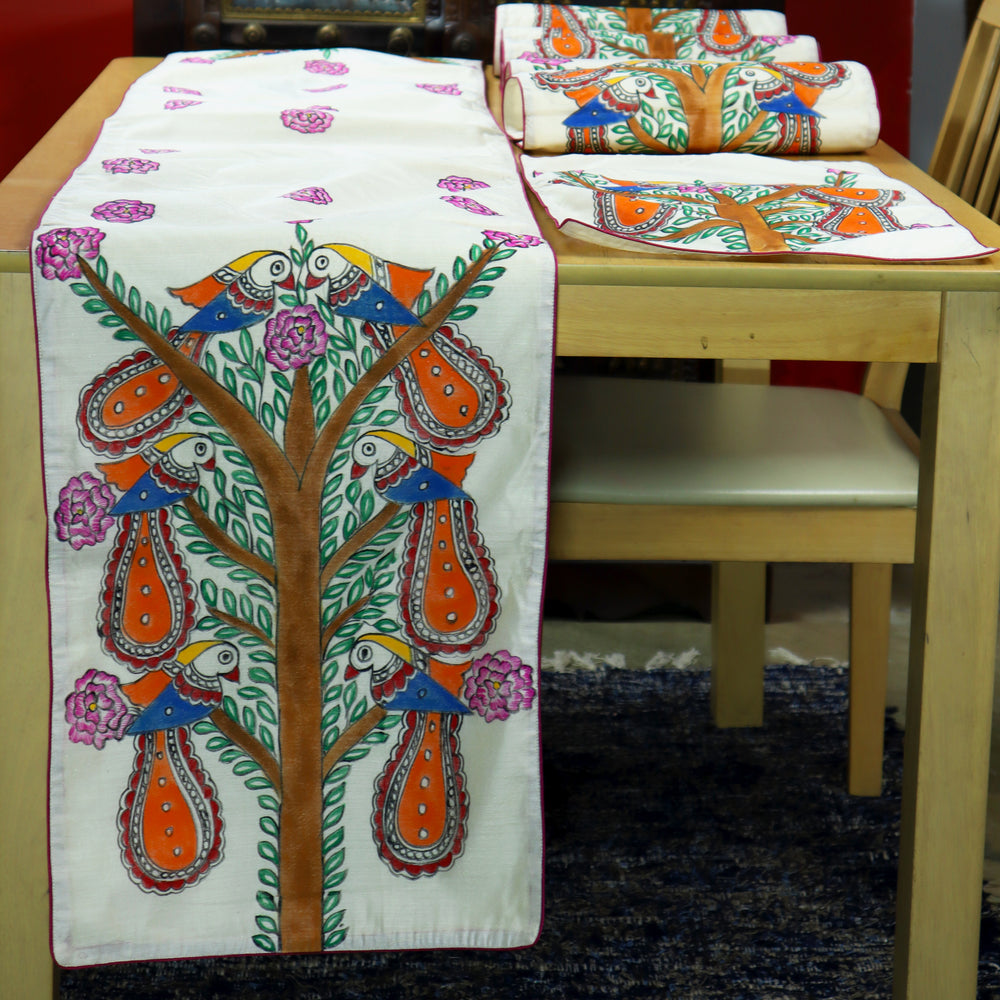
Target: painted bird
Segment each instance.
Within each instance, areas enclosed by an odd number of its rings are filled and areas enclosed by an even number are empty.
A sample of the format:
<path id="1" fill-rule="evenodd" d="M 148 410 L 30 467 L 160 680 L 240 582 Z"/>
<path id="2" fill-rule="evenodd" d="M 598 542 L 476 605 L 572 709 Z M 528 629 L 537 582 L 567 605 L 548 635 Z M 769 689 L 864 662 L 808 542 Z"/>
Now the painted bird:
<path id="1" fill-rule="evenodd" d="M 460 486 L 474 455 L 457 456 L 435 452 L 403 435 L 389 431 L 370 431 L 359 437 L 353 448 L 352 478 L 358 478 L 373 467 L 375 488 L 385 499 L 410 507 L 409 532 L 401 566 L 400 608 L 410 641 L 429 653 L 465 654 L 482 644 L 495 626 L 500 596 L 489 551 L 479 537 L 475 502 Z"/>
<path id="2" fill-rule="evenodd" d="M 139 454 L 119 462 L 99 465 L 108 481 L 125 492 L 109 513 L 120 519 L 118 532 L 105 568 L 98 627 L 107 651 L 133 670 L 150 671 L 176 654 L 193 626 L 195 609 L 193 590 L 182 556 L 171 536 L 169 507 L 191 495 L 199 485 L 199 468 L 210 472 L 214 467 L 214 443 L 205 435 L 182 433 L 171 435 Z"/>
<path id="3" fill-rule="evenodd" d="M 422 441 L 447 451 L 465 449 L 495 432 L 507 413 L 509 387 L 491 359 L 469 343 L 453 325 L 442 325 L 416 348 L 393 370 L 400 407 L 411 431 Z M 315 248 L 307 263 L 306 287 L 316 288 L 328 282 L 326 297 L 335 314 L 362 320 L 362 331 L 382 354 L 407 330 L 421 321 L 412 310 L 433 271 L 408 267 L 378 258 L 359 248 L 343 244 L 328 244 Z"/>
<path id="4" fill-rule="evenodd" d="M 78 412 L 80 439 L 93 451 L 114 457 L 139 448 L 170 428 L 193 402 L 193 397 L 175 375 L 152 351 L 144 348 L 113 363 L 82 390 Z M 231 332 L 262 322 L 272 310 L 277 288 L 293 289 L 292 261 L 280 251 L 254 251 L 234 260 L 197 283 L 168 291 L 199 311 L 167 336 L 175 348 L 199 363 L 209 336 Z"/>
<path id="5" fill-rule="evenodd" d="M 162 894 L 179 891 L 199 881 L 222 858 L 223 822 L 216 789 L 192 746 L 188 728 L 222 705 L 222 679 L 235 682 L 239 680 L 237 647 L 227 642 L 201 641 L 187 646 L 155 672 L 121 689 L 140 710 L 128 733 L 135 736 L 136 755 L 130 780 L 122 797 L 118 819 L 119 842 L 125 867 L 133 881 L 146 891 Z"/>
<path id="6" fill-rule="evenodd" d="M 360 671 L 371 671 L 372 696 L 386 711 L 404 713 L 398 743 L 376 781 L 373 802 L 373 835 L 380 856 L 394 872 L 413 879 L 449 868 L 463 850 L 469 804 L 458 737 L 462 716 L 470 711 L 449 689 L 457 690 L 469 662 L 453 665 L 437 661 L 396 638 L 376 632 L 360 636 L 352 648 L 344 678 L 356 677 Z"/>
<path id="7" fill-rule="evenodd" d="M 612 75 L 605 81 L 606 85 L 601 91 L 587 100 L 562 121 L 569 129 L 588 129 L 601 128 L 629 120 L 637 115 L 641 108 L 641 97 L 655 97 L 655 92 L 647 76 Z"/>

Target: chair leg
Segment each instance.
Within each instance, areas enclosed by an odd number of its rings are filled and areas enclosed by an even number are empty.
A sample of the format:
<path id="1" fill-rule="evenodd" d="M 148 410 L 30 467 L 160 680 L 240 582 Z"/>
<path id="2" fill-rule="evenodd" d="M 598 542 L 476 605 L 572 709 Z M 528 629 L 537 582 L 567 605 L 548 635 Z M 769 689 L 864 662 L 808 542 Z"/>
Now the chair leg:
<path id="1" fill-rule="evenodd" d="M 712 642 L 713 660 L 711 684 L 711 709 L 715 724 L 720 727 L 754 727 L 763 724 L 763 672 L 765 656 L 764 625 L 766 586 L 766 563 L 721 562 L 713 564 L 712 587 Z"/>
<path id="2" fill-rule="evenodd" d="M 885 564 L 853 564 L 852 571 L 850 620 L 849 708 L 848 735 L 848 789 L 851 795 L 880 796 L 882 789 L 884 724 L 887 690 L 892 574 L 892 566 Z"/>

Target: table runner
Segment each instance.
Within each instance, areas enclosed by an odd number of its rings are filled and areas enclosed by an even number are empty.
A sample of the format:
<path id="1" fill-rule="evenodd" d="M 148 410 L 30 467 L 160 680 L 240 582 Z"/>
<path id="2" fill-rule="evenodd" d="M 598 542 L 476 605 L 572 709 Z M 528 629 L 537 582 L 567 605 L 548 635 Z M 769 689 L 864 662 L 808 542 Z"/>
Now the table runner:
<path id="1" fill-rule="evenodd" d="M 718 153 L 709 155 L 672 157 L 576 155 L 521 158 L 523 176 L 557 227 L 568 235 L 599 244 L 643 252 L 752 256 L 781 254 L 838 256 L 884 260 L 939 260 L 981 256 L 997 249 L 983 246 L 949 214 L 912 187 L 861 161 L 791 160 L 760 156 Z"/>
<path id="2" fill-rule="evenodd" d="M 869 70 L 855 62 L 816 63 L 694 62 L 650 59 L 618 62 L 578 61 L 561 68 L 513 73 L 503 89 L 503 118 L 506 131 L 528 151 L 563 153 L 696 153 L 737 152 L 779 154 L 847 153 L 864 151 L 877 141 L 880 121 L 877 98 Z"/>
<path id="3" fill-rule="evenodd" d="M 516 40 L 510 47 L 507 40 L 525 31 L 537 31 L 540 38 L 548 40 L 545 52 L 551 56 L 570 59 L 592 58 L 595 54 L 595 39 L 615 39 L 639 33 L 645 37 L 650 55 L 661 58 L 678 58 L 674 40 L 664 36 L 699 36 L 718 53 L 733 59 L 746 58 L 740 54 L 752 36 L 785 36 L 788 30 L 783 13 L 767 10 L 689 10 L 672 8 L 596 7 L 581 5 L 511 3 L 499 5 L 496 10 L 494 42 L 494 70 L 499 73 L 503 62 L 519 56 Z"/>
<path id="4" fill-rule="evenodd" d="M 467 61 L 413 61 L 351 49 L 313 52 L 175 54 L 133 86 L 88 157 L 48 208 L 33 241 L 47 499 L 53 695 L 49 792 L 54 956 L 63 965 L 259 951 L 522 946 L 536 938 L 541 913 L 541 825 L 536 667 L 545 535 L 554 263 L 528 209 L 508 145 L 484 106 L 481 66 Z"/>

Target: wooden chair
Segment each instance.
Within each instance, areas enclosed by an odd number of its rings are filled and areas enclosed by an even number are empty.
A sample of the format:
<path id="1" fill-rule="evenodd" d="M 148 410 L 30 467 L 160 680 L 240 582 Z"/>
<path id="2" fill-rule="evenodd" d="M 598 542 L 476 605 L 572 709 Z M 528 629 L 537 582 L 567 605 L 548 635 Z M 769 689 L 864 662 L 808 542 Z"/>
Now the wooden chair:
<path id="1" fill-rule="evenodd" d="M 712 714 L 718 726 L 760 726 L 763 716 L 765 570 L 768 561 L 851 563 L 848 788 L 855 795 L 877 795 L 881 792 L 892 564 L 913 562 L 919 443 L 899 412 L 907 365 L 869 364 L 862 395 L 826 390 L 739 384 L 695 384 L 559 375 L 554 396 L 550 558 L 557 560 L 696 560 L 712 562 Z M 930 175 L 997 220 L 1000 179 L 1000 0 L 985 0 L 973 26 L 929 169 Z M 760 374 L 742 372 L 734 381 L 754 381 Z"/>

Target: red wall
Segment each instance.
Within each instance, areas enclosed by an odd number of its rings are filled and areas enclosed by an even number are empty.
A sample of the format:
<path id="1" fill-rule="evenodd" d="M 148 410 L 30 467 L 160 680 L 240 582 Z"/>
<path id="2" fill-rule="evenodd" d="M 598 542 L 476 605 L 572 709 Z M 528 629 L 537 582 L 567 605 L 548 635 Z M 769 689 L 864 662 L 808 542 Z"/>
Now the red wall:
<path id="1" fill-rule="evenodd" d="M 3 4 L 3 23 L 0 29 L 0 177 L 5 176 L 74 101 L 113 57 L 132 55 L 132 0 L 47 0 L 33 3 L 25 2 Z"/>

